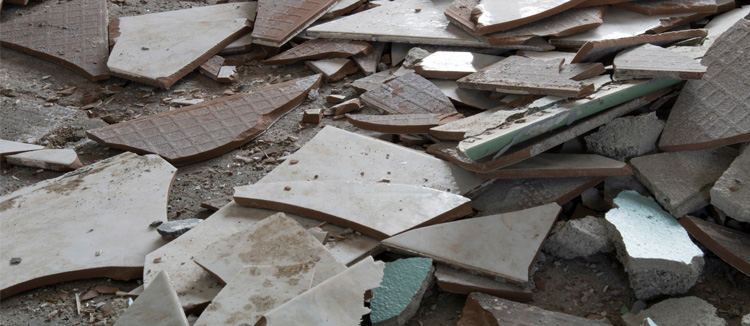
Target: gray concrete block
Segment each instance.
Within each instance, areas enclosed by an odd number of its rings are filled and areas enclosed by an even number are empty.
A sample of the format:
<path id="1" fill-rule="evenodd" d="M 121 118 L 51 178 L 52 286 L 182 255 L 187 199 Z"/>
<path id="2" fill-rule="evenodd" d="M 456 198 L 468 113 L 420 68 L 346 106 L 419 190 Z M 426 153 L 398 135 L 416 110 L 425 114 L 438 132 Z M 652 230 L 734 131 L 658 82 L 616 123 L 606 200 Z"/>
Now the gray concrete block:
<path id="1" fill-rule="evenodd" d="M 667 299 L 658 303 L 647 309 L 635 315 L 629 313 L 622 316 L 623 320 L 627 326 L 638 326 L 643 325 L 646 318 L 651 318 L 656 325 L 663 326 L 682 326 L 689 325 L 712 326 L 726 326 L 727 322 L 723 319 L 717 316 L 717 309 L 709 303 L 699 298 L 692 296 L 687 297 Z"/>
<path id="2" fill-rule="evenodd" d="M 710 191 L 711 204 L 718 208 L 731 217 L 739 221 L 746 222 L 750 222 L 750 150 L 744 150 L 742 154 L 734 160 L 730 166 L 722 175 Z"/>
<path id="3" fill-rule="evenodd" d="M 622 161 L 634 157 L 656 152 L 657 150 L 657 142 L 665 123 L 657 118 L 655 112 L 637 116 L 628 116 L 615 119 L 603 126 L 597 131 L 585 137 L 585 141 L 589 151 L 598 154 Z"/>
<path id="4" fill-rule="evenodd" d="M 578 257 L 585 257 L 602 252 L 609 252 L 614 249 L 609 238 L 606 222 L 602 219 L 591 216 L 588 216 L 582 219 L 571 220 L 567 222 L 558 222 L 545 243 L 544 251 L 561 258 L 570 259 Z"/>

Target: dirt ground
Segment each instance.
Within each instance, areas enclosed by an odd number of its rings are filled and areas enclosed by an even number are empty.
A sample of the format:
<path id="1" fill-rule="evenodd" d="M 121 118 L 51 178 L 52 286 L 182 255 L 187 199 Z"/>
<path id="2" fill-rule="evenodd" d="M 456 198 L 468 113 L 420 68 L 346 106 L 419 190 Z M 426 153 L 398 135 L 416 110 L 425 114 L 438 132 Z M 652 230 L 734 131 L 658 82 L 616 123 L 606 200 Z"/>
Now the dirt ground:
<path id="1" fill-rule="evenodd" d="M 55 148 L 74 148 L 85 165 L 116 155 L 122 151 L 110 149 L 85 138 L 84 130 L 169 110 L 178 107 L 165 103 L 167 98 L 189 97 L 209 99 L 221 97 L 225 91 L 245 92 L 271 84 L 312 74 L 303 64 L 264 66 L 256 60 L 258 52 L 226 57 L 241 60 L 246 64 L 239 68 L 240 81 L 232 85 L 221 85 L 196 72 L 191 73 L 173 86 L 171 90 L 163 90 L 117 78 L 99 82 L 92 82 L 65 68 L 3 47 L 0 51 L 0 126 L 5 131 L 8 124 L 34 117 L 10 116 L 18 108 L 39 106 L 51 110 L 67 107 L 75 107 L 75 115 L 38 140 L 39 144 Z M 307 101 L 282 118 L 262 135 L 237 149 L 215 158 L 179 168 L 170 196 L 168 211 L 168 219 L 207 218 L 212 211 L 200 207 L 200 202 L 232 195 L 233 187 L 255 183 L 274 168 L 277 163 L 249 163 L 236 159 L 237 155 L 245 157 L 278 158 L 296 151 L 327 124 L 351 131 L 358 131 L 347 122 L 326 117 L 321 124 L 301 127 L 299 123 L 304 109 L 330 106 L 323 99 L 333 89 L 343 89 L 348 96 L 355 93 L 346 83 L 363 76 L 359 73 L 334 84 L 324 84 L 319 91 L 320 96 Z M 623 325 L 620 315 L 634 305 L 635 299 L 622 266 L 612 254 L 599 254 L 587 259 L 565 260 L 541 254 L 536 264 L 533 305 L 546 309 L 591 318 L 605 318 L 615 325 Z M 25 292 L 0 301 L 0 325 L 112 325 L 127 307 L 128 298 L 107 293 L 83 302 L 84 313 L 76 313 L 75 293 L 84 294 L 97 285 L 114 286 L 124 291 L 132 290 L 140 284 L 139 280 L 126 282 L 104 279 L 90 279 L 52 285 Z M 750 277 L 742 274 L 705 249 L 706 267 L 698 283 L 688 294 L 702 298 L 718 308 L 719 315 L 733 326 L 739 326 L 742 315 L 750 313 Z M 434 287 L 427 292 L 417 315 L 410 321 L 408 325 L 455 325 L 467 296 L 448 293 Z M 109 19 L 126 16 L 212 4 L 217 1 L 144 1 L 127 0 L 122 3 L 109 2 Z M 0 194 L 56 176 L 61 173 L 22 167 L 5 167 L 0 174 Z M 75 87 L 73 94 L 48 102 L 59 90 Z M 102 105 L 86 110 L 77 109 L 100 99 Z M 12 14 L 17 7 L 5 4 L 2 15 Z M 399 257 L 389 252 L 375 258 L 390 260 Z M 664 298 L 657 298 L 647 303 L 655 303 Z"/>

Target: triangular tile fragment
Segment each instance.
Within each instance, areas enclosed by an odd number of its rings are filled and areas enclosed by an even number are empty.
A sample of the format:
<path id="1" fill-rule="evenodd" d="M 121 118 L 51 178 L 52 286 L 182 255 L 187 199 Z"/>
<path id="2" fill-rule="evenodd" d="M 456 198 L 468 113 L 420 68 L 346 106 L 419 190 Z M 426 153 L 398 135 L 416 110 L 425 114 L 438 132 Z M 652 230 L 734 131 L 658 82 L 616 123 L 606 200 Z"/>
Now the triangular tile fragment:
<path id="1" fill-rule="evenodd" d="M 471 212 L 469 199 L 451 193 L 418 186 L 399 184 L 392 184 L 386 179 L 376 183 L 364 183 L 344 181 L 294 181 L 257 184 L 235 188 L 234 199 L 239 205 L 288 212 L 333 223 L 337 225 L 350 228 L 378 239 L 383 239 L 413 228 L 453 220 L 467 215 Z M 328 200 L 332 195 L 336 200 Z"/>
<path id="2" fill-rule="evenodd" d="M 443 79 L 458 79 L 464 77 L 499 61 L 504 57 L 468 52 L 446 51 L 437 51 L 424 58 L 420 61 L 414 67 L 416 73 L 426 78 Z"/>
<path id="3" fill-rule="evenodd" d="M 326 20 L 336 18 L 344 15 L 354 10 L 360 6 L 366 0 L 339 0 L 329 11 L 320 18 L 320 20 Z"/>
<path id="4" fill-rule="evenodd" d="M 537 307 L 511 301 L 480 293 L 472 293 L 468 298 L 457 325 L 461 326 L 484 325 L 501 325 L 514 326 L 537 325 L 580 326 L 604 326 L 609 324 L 598 321 L 557 312 L 548 311 Z"/>
<path id="5" fill-rule="evenodd" d="M 365 104 L 388 114 L 418 114 L 432 113 L 437 114 L 456 113 L 455 108 L 450 100 L 433 84 L 428 80 L 414 73 L 407 73 L 382 85 L 377 89 L 366 92 L 360 98 Z"/>
<path id="6" fill-rule="evenodd" d="M 0 139 L 0 162 L 5 161 L 5 156 L 10 155 L 26 152 L 43 149 L 45 147 L 37 145 L 18 142 Z"/>
<path id="7" fill-rule="evenodd" d="M 497 100 L 490 98 L 490 92 L 460 88 L 454 80 L 441 80 L 431 79 L 430 81 L 434 84 L 455 104 L 461 106 L 465 106 L 476 109 L 484 110 L 488 110 L 496 107 L 501 104 Z"/>
<path id="8" fill-rule="evenodd" d="M 343 40 L 317 39 L 305 42 L 266 60 L 262 63 L 272 65 L 285 64 L 303 60 L 312 60 L 336 58 L 347 58 L 359 54 L 367 54 L 372 50 L 372 46 L 367 42 Z"/>
<path id="9" fill-rule="evenodd" d="M 497 214 L 510 212 L 555 202 L 562 205 L 579 195 L 585 190 L 591 188 L 604 181 L 604 177 L 592 178 L 539 178 L 519 179 L 497 180 L 485 190 L 472 200 L 472 208 L 487 214 Z"/>
<path id="10" fill-rule="evenodd" d="M 143 153 L 156 153 L 174 164 L 185 164 L 207 159 L 227 152 L 239 146 L 260 134 L 280 117 L 298 105 L 307 98 L 307 93 L 320 85 L 322 75 L 315 75 L 269 86 L 247 93 L 225 97 L 178 109 L 88 131 L 89 138 L 108 146 Z"/>
<path id="11" fill-rule="evenodd" d="M 462 114 L 457 113 L 439 114 L 433 114 L 427 113 L 425 114 L 403 114 L 381 115 L 347 115 L 348 121 L 353 125 L 361 129 L 394 134 L 428 134 L 431 128 L 464 118 Z"/>
<path id="12" fill-rule="evenodd" d="M 501 169 L 477 174 L 478 178 L 489 179 L 543 178 L 559 178 L 615 176 L 620 175 L 632 175 L 633 173 L 629 166 L 625 163 L 595 154 L 559 154 L 543 153 L 523 161 Z"/>
<path id="13" fill-rule="evenodd" d="M 110 24 L 110 36 L 114 43 L 107 65 L 112 75 L 167 89 L 180 79 L 249 31 L 248 25 L 255 15 L 257 3 L 252 2 L 215 5 L 128 17 L 123 17 L 113 20 Z"/>
<path id="14" fill-rule="evenodd" d="M 437 261 L 523 284 L 527 283 L 532 266 L 544 240 L 561 210 L 559 205 L 553 203 L 514 212 L 467 219 L 419 228 L 382 241 L 384 245 L 395 250 L 432 258 Z"/>
<path id="15" fill-rule="evenodd" d="M 260 0 L 258 3 L 258 13 L 252 34 L 254 38 L 254 43 L 275 47 L 279 47 L 284 44 L 327 12 L 337 1 L 335 0 L 287 0 L 283 1 L 269 0 Z"/>
<path id="16" fill-rule="evenodd" d="M 370 320 L 373 325 L 405 325 L 417 312 L 424 294 L 432 284 L 434 279 L 433 274 L 434 270 L 432 259 L 419 257 L 399 259 L 385 264 L 384 275 L 380 286 L 372 290 L 373 296 L 370 302 L 371 309 Z"/>
<path id="17" fill-rule="evenodd" d="M 144 290 L 127 310 L 116 321 L 115 326 L 138 326 L 143 325 L 166 326 L 188 326 L 189 324 L 176 293 L 172 285 L 167 271 L 161 271 L 151 284 Z"/>
<path id="18" fill-rule="evenodd" d="M 327 82 L 334 82 L 342 79 L 348 75 L 356 73 L 358 70 L 355 64 L 351 59 L 343 58 L 335 58 L 331 59 L 325 59 L 314 61 L 307 61 L 306 64 L 312 71 L 323 74 Z"/>
<path id="19" fill-rule="evenodd" d="M 585 0 L 565 0 L 543 1 L 518 1 L 506 0 L 502 1 L 492 0 L 479 0 L 476 6 L 472 8 L 470 20 L 476 24 L 473 29 L 476 34 L 484 35 L 496 32 L 503 31 L 537 21 L 544 18 L 549 17 L 567 10 L 583 2 Z"/>
<path id="20" fill-rule="evenodd" d="M 746 275 L 750 276 L 750 234 L 732 229 L 712 223 L 690 216 L 686 216 L 679 221 L 682 226 L 687 230 L 689 234 L 725 261 Z"/>
<path id="21" fill-rule="evenodd" d="M 77 169 L 83 166 L 75 151 L 71 149 L 44 149 L 11 155 L 6 157 L 8 163 L 14 165 L 32 167 L 58 171 L 69 171 Z"/>
<path id="22" fill-rule="evenodd" d="M 717 1 L 713 0 L 637 0 L 616 4 L 615 7 L 617 7 L 651 16 L 658 15 L 684 13 L 707 13 L 712 14 L 717 12 L 718 8 Z"/>
<path id="23" fill-rule="evenodd" d="M 109 51 L 107 33 L 108 16 L 107 11 L 107 0 L 80 0 L 76 1 L 53 2 L 38 4 L 24 8 L 19 8 L 17 12 L 6 9 L 4 13 L 4 20 L 0 26 L 0 45 L 22 51 L 62 65 L 92 80 L 101 80 L 109 78 L 106 62 Z"/>
<path id="24" fill-rule="evenodd" d="M 655 78 L 692 79 L 701 79 L 706 72 L 707 68 L 691 58 L 651 44 L 645 44 L 634 48 L 620 52 L 615 58 L 613 64 L 615 69 L 614 80 Z"/>
<path id="25" fill-rule="evenodd" d="M 381 42 L 374 42 L 372 45 L 372 50 L 367 54 L 361 54 L 353 56 L 352 59 L 355 63 L 366 76 L 370 75 L 377 72 L 377 66 L 380 61 L 385 47 L 385 43 Z"/>
<path id="26" fill-rule="evenodd" d="M 520 44 L 535 37 L 545 36 L 552 37 L 561 37 L 586 31 L 599 27 L 603 22 L 602 17 L 607 7 L 588 7 L 590 8 L 570 9 L 565 11 L 538 21 L 517 27 L 506 31 L 486 35 L 482 36 L 488 41 L 490 45 L 497 46 Z"/>
<path id="27" fill-rule="evenodd" d="M 711 204 L 722 211 L 729 216 L 736 220 L 743 222 L 750 222 L 750 187 L 745 184 L 750 174 L 750 151 L 746 147 L 738 158 L 737 157 L 714 185 L 710 191 Z"/>
<path id="28" fill-rule="evenodd" d="M 125 153 L 87 166 L 87 169 L 76 171 L 23 188 L 0 197 L 0 227 L 4 235 L 0 238 L 0 256 L 4 264 L 0 264 L 1 284 L 0 297 L 4 298 L 13 294 L 45 285 L 72 280 L 102 277 L 128 280 L 141 277 L 144 263 L 143 256 L 165 244 L 156 232 L 147 226 L 155 220 L 166 221 L 168 194 L 176 169 L 158 156 L 153 155 L 139 156 L 132 153 Z M 24 260 L 16 266 L 7 263 L 12 257 L 19 257 Z"/>
<path id="29" fill-rule="evenodd" d="M 469 294 L 473 292 L 479 292 L 517 301 L 526 302 L 532 300 L 532 292 L 527 288 L 523 288 L 469 273 L 461 271 L 441 265 L 436 265 L 435 276 L 437 280 L 437 284 L 443 291 L 462 294 Z"/>

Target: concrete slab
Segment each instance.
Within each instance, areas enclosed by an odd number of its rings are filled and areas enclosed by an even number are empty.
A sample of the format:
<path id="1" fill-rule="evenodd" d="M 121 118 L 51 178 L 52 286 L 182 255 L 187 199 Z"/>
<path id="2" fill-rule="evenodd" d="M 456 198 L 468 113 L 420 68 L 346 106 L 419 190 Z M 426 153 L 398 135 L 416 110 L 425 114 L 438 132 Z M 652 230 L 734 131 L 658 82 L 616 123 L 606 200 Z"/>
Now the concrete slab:
<path id="1" fill-rule="evenodd" d="M 729 264 L 737 269 L 746 275 L 750 276 L 750 234 L 739 231 L 702 220 L 691 216 L 680 219 L 680 224 L 685 228 L 692 237 L 696 239 L 710 250 Z"/>
<path id="2" fill-rule="evenodd" d="M 532 292 L 527 288 L 523 288 L 512 285 L 451 268 L 441 265 L 437 265 L 435 271 L 435 276 L 439 287 L 443 291 L 468 295 L 473 292 L 479 292 L 508 299 L 516 301 L 525 302 L 532 300 Z"/>
<path id="3" fill-rule="evenodd" d="M 483 35 L 508 30 L 512 28 L 528 24 L 554 15 L 570 9 L 584 1 L 585 0 L 564 0 L 542 1 L 531 0 L 527 1 L 499 1 L 474 0 L 470 1 L 460 1 L 451 5 L 446 11 L 446 15 L 455 24 L 476 34 Z"/>
<path id="4" fill-rule="evenodd" d="M 371 90 L 360 96 L 360 100 L 365 104 L 387 114 L 407 114 L 428 113 L 439 114 L 456 113 L 455 107 L 449 99 L 442 92 L 439 88 L 426 79 L 414 73 L 407 73 L 381 85 L 378 89 Z"/>
<path id="5" fill-rule="evenodd" d="M 459 120 L 464 118 L 463 114 L 455 113 L 440 114 L 430 113 L 424 114 L 401 114 L 379 115 L 366 115 L 360 114 L 354 115 L 348 114 L 347 119 L 351 124 L 361 129 L 393 134 L 426 134 L 430 133 L 430 129 L 454 121 Z"/>
<path id="6" fill-rule="evenodd" d="M 583 32 L 596 28 L 603 23 L 603 15 L 607 7 L 589 7 L 587 8 L 580 8 L 570 9 L 546 18 L 505 31 L 481 36 L 487 40 L 490 45 L 497 46 L 503 46 L 521 44 L 535 37 L 560 37 Z"/>
<path id="7" fill-rule="evenodd" d="M 565 178 L 588 177 L 601 177 L 621 175 L 631 175 L 634 174 L 627 164 L 598 155 L 594 154 L 561 154 L 543 153 L 534 157 L 498 170 L 477 173 L 477 177 L 481 179 L 505 179 L 528 178 Z"/>
<path id="8" fill-rule="evenodd" d="M 701 79 L 707 70 L 707 67 L 687 56 L 673 52 L 661 47 L 649 44 L 645 44 L 634 48 L 620 52 L 614 59 L 614 80 L 621 80 L 647 78 Z"/>
<path id="9" fill-rule="evenodd" d="M 28 143 L 40 143 L 44 137 L 55 129 L 68 122 L 72 122 L 76 117 L 76 110 L 56 105 L 46 107 L 41 104 L 35 102 L 22 99 L 16 99 L 9 105 L 3 105 L 3 119 L 0 120 L 0 131 L 3 139 Z"/>
<path id="10" fill-rule="evenodd" d="M 370 302 L 371 311 L 370 320 L 373 325 L 405 325 L 417 312 L 424 294 L 434 282 L 432 259 L 419 257 L 399 259 L 385 264 L 384 275 L 380 286 L 372 290 L 373 296 Z"/>
<path id="11" fill-rule="evenodd" d="M 617 118 L 601 127 L 595 132 L 584 137 L 588 151 L 618 160 L 623 162 L 631 158 L 657 152 L 658 149 L 656 145 L 665 123 L 657 118 L 656 112 L 647 114 Z"/>
<path id="12" fill-rule="evenodd" d="M 615 208 L 606 213 L 607 225 L 619 259 L 623 264 L 627 273 L 630 285 L 638 299 L 644 300 L 661 295 L 673 295 L 686 293 L 697 281 L 704 266 L 703 253 L 690 239 L 684 228 L 651 198 L 642 196 L 634 191 L 622 191 L 614 201 Z"/>
<path id="13" fill-rule="evenodd" d="M 566 259 L 572 259 L 580 257 L 587 257 L 594 254 L 605 252 L 609 252 L 614 249 L 609 236 L 606 223 L 603 219 L 591 216 L 580 219 L 570 220 L 566 222 L 557 222 L 550 234 L 543 248 L 544 251 L 558 257 Z"/>
<path id="14" fill-rule="evenodd" d="M 687 1 L 675 0 L 638 0 L 615 4 L 614 6 L 620 8 L 651 16 L 658 15 L 684 13 L 706 13 L 713 14 L 718 11 L 717 0 L 691 0 Z"/>
<path id="15" fill-rule="evenodd" d="M 344 58 L 335 58 L 333 59 L 325 59 L 314 61 L 309 61 L 305 62 L 308 67 L 315 72 L 323 74 L 327 82 L 334 82 L 342 79 L 348 75 L 356 73 L 358 71 L 356 66 L 352 60 Z"/>
<path id="16" fill-rule="evenodd" d="M 511 301 L 480 293 L 473 293 L 468 297 L 466 305 L 461 314 L 461 318 L 458 322 L 458 326 L 484 325 L 489 324 L 514 326 L 533 325 L 553 325 L 570 326 L 574 325 L 585 326 L 603 326 L 608 324 L 598 321 L 557 312 L 548 311 L 537 307 Z"/>
<path id="17" fill-rule="evenodd" d="M 0 162 L 4 162 L 6 156 L 21 153 L 37 150 L 44 149 L 44 147 L 37 145 L 11 141 L 3 139 L 0 139 Z"/>
<path id="18" fill-rule="evenodd" d="M 23 188 L 0 197 L 1 227 L 3 235 L 0 239 L 2 261 L 7 262 L 13 257 L 22 257 L 22 263 L 16 265 L 0 264 L 1 284 L 0 297 L 5 297 L 41 286 L 74 280 L 102 277 L 124 280 L 139 278 L 143 270 L 143 256 L 165 244 L 148 224 L 156 220 L 166 221 L 168 194 L 176 169 L 158 156 L 151 155 L 140 156 L 130 153 L 126 153 L 89 165 L 84 169 L 76 171 Z"/>
<path id="19" fill-rule="evenodd" d="M 750 188 L 746 184 L 750 175 L 750 150 L 745 149 L 731 164 L 714 185 L 710 191 L 711 204 L 725 213 L 729 216 L 741 222 L 750 222 Z"/>
<path id="20" fill-rule="evenodd" d="M 666 299 L 635 315 L 629 314 L 623 315 L 623 320 L 627 326 L 641 326 L 645 318 L 651 318 L 656 325 L 663 326 L 699 325 L 712 326 L 724 326 L 728 325 L 726 321 L 718 316 L 717 310 L 714 306 L 700 298 L 692 296 L 687 297 Z"/>
<path id="21" fill-rule="evenodd" d="M 43 149 L 11 155 L 6 156 L 5 158 L 10 165 L 14 165 L 45 169 L 57 171 L 71 171 L 82 167 L 83 165 L 79 159 L 75 151 L 71 149 Z"/>
<path id="22" fill-rule="evenodd" d="M 194 105 L 121 123 L 87 131 L 88 137 L 107 146 L 142 153 L 156 153 L 174 164 L 186 164 L 206 159 L 223 154 L 241 145 L 262 133 L 280 117 L 304 101 L 309 91 L 320 86 L 322 75 L 315 75 L 269 86 L 247 93 L 224 97 Z"/>
<path id="23" fill-rule="evenodd" d="M 148 288 L 144 290 L 127 310 L 119 317 L 115 323 L 116 326 L 133 326 L 144 325 L 167 326 L 188 326 L 189 324 L 180 304 L 177 294 L 170 281 L 169 274 L 165 271 L 161 271 Z"/>
<path id="24" fill-rule="evenodd" d="M 426 78 L 443 79 L 451 79 L 456 80 L 476 72 L 503 59 L 503 57 L 469 52 L 447 51 L 439 51 L 430 54 L 417 63 L 414 67 L 416 73 Z"/>
<path id="25" fill-rule="evenodd" d="M 292 213 L 313 218 L 356 230 L 377 239 L 384 239 L 416 227 L 449 221 L 471 214 L 470 200 L 465 197 L 429 188 L 403 184 L 395 184 L 384 181 L 377 183 L 367 182 L 314 180 L 316 181 L 292 181 L 257 184 L 235 188 L 234 200 L 240 205 Z M 336 201 L 326 200 L 332 195 L 336 197 Z"/>
<path id="26" fill-rule="evenodd" d="M 255 17 L 257 2 L 247 2 L 215 5 L 128 17 L 121 17 L 110 22 L 110 34 L 114 44 L 107 63 L 107 67 L 112 75 L 154 86 L 168 89 L 176 82 L 231 43 L 249 32 L 248 24 Z"/>
<path id="27" fill-rule="evenodd" d="M 709 205 L 710 191 L 714 184 L 737 156 L 737 151 L 731 148 L 724 147 L 710 150 L 682 152 L 662 153 L 633 158 L 630 163 L 638 180 L 646 186 L 654 195 L 657 201 L 675 217 L 680 218 L 684 215 Z"/>
<path id="28" fill-rule="evenodd" d="M 605 179 L 602 177 L 591 177 L 587 178 L 551 178 L 543 179 L 539 178 L 525 179 L 503 179 L 497 180 L 484 191 L 472 199 L 472 208 L 487 214 L 497 214 L 510 212 L 551 203 L 562 205 L 571 200 L 587 189 L 595 186 Z"/>
<path id="29" fill-rule="evenodd" d="M 456 82 L 452 80 L 442 80 L 430 79 L 431 82 L 441 90 L 455 105 L 468 107 L 481 110 L 488 110 L 496 107 L 500 105 L 499 101 L 490 98 L 490 92 L 460 88 Z"/>
<path id="30" fill-rule="evenodd" d="M 263 61 L 264 64 L 273 65 L 286 64 L 298 61 L 309 60 L 329 59 L 334 58 L 348 58 L 360 54 L 365 55 L 371 51 L 372 47 L 369 43 L 360 41 L 322 39 L 321 39 L 307 41 L 277 55 Z"/>
<path id="31" fill-rule="evenodd" d="M 428 257 L 440 262 L 453 265 L 494 277 L 499 277 L 514 283 L 526 284 L 533 264 L 545 238 L 561 209 L 559 205 L 553 203 L 509 213 L 467 219 L 419 228 L 385 240 L 383 244 L 391 250 Z M 496 248 L 506 248 L 503 250 L 496 250 Z"/>
<path id="32" fill-rule="evenodd" d="M 322 16 L 332 8 L 337 1 L 335 0 L 290 0 L 281 2 L 272 0 L 260 0 L 258 3 L 258 12 L 252 33 L 254 43 L 274 47 L 279 47 L 286 43 Z"/>

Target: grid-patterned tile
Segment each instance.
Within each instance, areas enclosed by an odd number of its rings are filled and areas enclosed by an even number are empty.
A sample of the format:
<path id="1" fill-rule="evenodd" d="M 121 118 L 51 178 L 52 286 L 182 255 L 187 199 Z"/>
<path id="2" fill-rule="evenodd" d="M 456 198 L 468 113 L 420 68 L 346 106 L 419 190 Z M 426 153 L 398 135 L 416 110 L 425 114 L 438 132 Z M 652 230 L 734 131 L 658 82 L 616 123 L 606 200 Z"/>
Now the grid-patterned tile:
<path id="1" fill-rule="evenodd" d="M 258 4 L 258 11 L 252 35 L 256 40 L 279 46 L 285 43 L 286 41 L 311 24 L 337 2 L 336 0 L 286 0 L 282 1 L 272 0 L 260 0 Z"/>
<path id="2" fill-rule="evenodd" d="M 387 83 L 383 84 L 380 88 L 368 91 L 359 98 L 365 103 L 389 114 L 450 113 L 456 113 L 455 108 L 449 98 L 442 93 L 439 88 L 426 79 L 414 73 L 410 73 L 399 77 Z"/>

